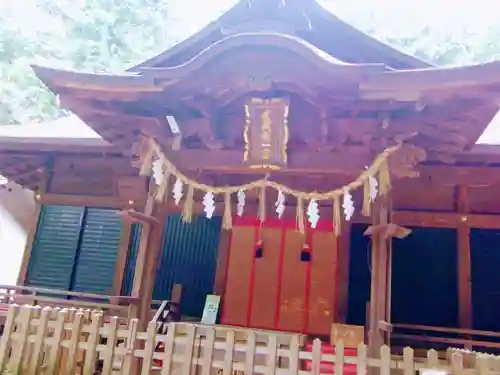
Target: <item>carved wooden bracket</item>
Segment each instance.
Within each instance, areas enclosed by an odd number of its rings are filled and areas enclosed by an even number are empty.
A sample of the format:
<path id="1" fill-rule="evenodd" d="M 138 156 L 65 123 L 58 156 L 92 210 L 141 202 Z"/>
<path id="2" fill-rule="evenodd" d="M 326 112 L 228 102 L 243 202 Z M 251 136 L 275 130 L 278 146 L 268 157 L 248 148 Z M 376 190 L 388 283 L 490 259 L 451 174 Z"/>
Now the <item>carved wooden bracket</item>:
<path id="1" fill-rule="evenodd" d="M 117 213 L 124 221 L 129 221 L 133 223 L 139 223 L 146 224 L 154 226 L 159 224 L 159 222 L 155 217 L 133 210 L 123 210 Z"/>
<path id="2" fill-rule="evenodd" d="M 364 233 L 365 236 L 370 236 L 381 235 L 385 239 L 393 238 L 394 237 L 400 239 L 406 238 L 410 233 L 411 235 L 411 230 L 398 225 L 393 223 L 388 224 L 372 225 L 367 228 Z"/>
<path id="3" fill-rule="evenodd" d="M 417 169 L 418 165 L 427 159 L 427 153 L 423 148 L 419 147 L 409 144 L 404 144 L 399 150 L 389 157 L 390 170 L 393 175 L 399 178 L 409 177 L 414 178 L 419 176 L 419 173 Z"/>

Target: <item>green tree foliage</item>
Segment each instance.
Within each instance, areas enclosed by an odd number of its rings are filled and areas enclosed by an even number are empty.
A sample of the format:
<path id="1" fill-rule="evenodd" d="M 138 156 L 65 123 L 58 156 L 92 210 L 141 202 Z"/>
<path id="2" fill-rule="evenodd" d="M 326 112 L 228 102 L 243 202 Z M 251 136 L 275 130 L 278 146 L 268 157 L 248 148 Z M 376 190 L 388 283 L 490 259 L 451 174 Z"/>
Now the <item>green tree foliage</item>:
<path id="1" fill-rule="evenodd" d="M 439 66 L 446 65 L 460 65 L 486 62 L 500 58 L 500 26 L 488 0 L 477 0 L 451 7 L 449 2 L 442 0 L 421 0 L 413 2 L 407 2 L 396 0 L 375 1 L 371 0 L 358 0 L 354 2 L 349 0 L 318 0 L 323 6 L 347 22 L 368 34 L 404 52 Z"/>
<path id="2" fill-rule="evenodd" d="M 183 7 L 182 18 L 201 10 L 188 9 L 196 0 L 2 0 L 0 4 L 0 124 L 12 124 L 46 120 L 56 118 L 65 113 L 58 106 L 56 97 L 45 88 L 32 72 L 29 64 L 36 63 L 52 67 L 97 72 L 103 71 L 118 72 L 160 52 L 193 29 L 192 19 L 176 23 L 170 15 L 171 6 Z M 471 30 L 464 26 L 451 28 L 441 23 L 428 23 L 425 13 L 422 21 L 412 22 L 417 26 L 409 27 L 410 21 L 394 10 L 377 9 L 377 1 L 365 4 L 361 1 L 343 0 L 321 0 L 324 6 L 348 22 L 375 37 L 403 51 L 438 65 L 483 62 L 500 58 L 500 26 L 496 21 L 477 30 Z M 221 7 L 215 13 L 220 13 L 235 1 L 210 0 L 210 5 Z M 208 22 L 215 15 L 211 7 L 211 14 L 203 14 L 197 22 Z M 400 23 L 397 32 L 387 26 Z M 342 4 L 347 4 L 347 12 L 339 11 Z M 203 4 L 209 0 L 197 0 Z M 195 30 L 203 25 L 195 25 Z M 354 3 L 359 3 L 357 10 Z"/>
<path id="3" fill-rule="evenodd" d="M 31 70 L 30 64 L 37 63 L 53 67 L 95 72 L 104 71 L 119 72 L 142 60 L 163 50 L 169 45 L 166 31 L 168 0 L 34 0 L 21 2 L 13 0 L 0 6 L 0 124 L 11 124 L 45 120 L 60 117 L 64 112 L 58 107 L 57 98 L 44 87 Z"/>

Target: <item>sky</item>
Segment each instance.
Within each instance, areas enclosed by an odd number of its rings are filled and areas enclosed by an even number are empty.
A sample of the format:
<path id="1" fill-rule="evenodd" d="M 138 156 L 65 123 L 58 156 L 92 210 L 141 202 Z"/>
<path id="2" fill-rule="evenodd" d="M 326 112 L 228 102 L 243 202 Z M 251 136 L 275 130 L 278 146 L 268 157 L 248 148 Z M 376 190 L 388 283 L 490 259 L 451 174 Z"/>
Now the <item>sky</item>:
<path id="1" fill-rule="evenodd" d="M 464 29 L 472 33 L 481 33 L 497 22 L 500 9 L 500 1 L 495 0 L 369 0 L 316 0 L 336 15 L 362 29 L 367 23 L 376 20 L 378 34 L 401 37 L 414 34 L 415 30 L 428 25 L 434 30 L 440 30 L 444 33 L 462 33 Z M 179 41 L 188 37 L 235 4 L 238 0 L 169 0 L 169 12 L 165 21 L 171 23 L 172 27 L 169 31 L 174 30 L 173 38 Z M 0 0 L 0 12 L 4 6 L 19 10 L 10 13 L 19 17 L 19 22 L 25 27 L 47 27 L 47 21 L 41 19 L 35 9 L 42 0 Z M 60 3 L 81 4 L 91 0 L 53 0 Z"/>
<path id="2" fill-rule="evenodd" d="M 323 6 L 338 16 L 348 21 L 360 23 L 371 18 L 377 19 L 377 24 L 385 25 L 385 30 L 380 31 L 395 36 L 411 34 L 414 29 L 427 25 L 444 32 L 462 32 L 464 28 L 471 32 L 481 32 L 498 21 L 498 11 L 500 11 L 500 2 L 493 0 L 420 0 L 416 1 L 386 0 L 318 0 Z M 179 37 L 186 37 L 205 25 L 237 2 L 236 0 L 171 0 L 171 16 L 178 25 L 175 29 L 179 30 Z M 201 7 L 203 8 L 194 13 L 193 9 Z"/>

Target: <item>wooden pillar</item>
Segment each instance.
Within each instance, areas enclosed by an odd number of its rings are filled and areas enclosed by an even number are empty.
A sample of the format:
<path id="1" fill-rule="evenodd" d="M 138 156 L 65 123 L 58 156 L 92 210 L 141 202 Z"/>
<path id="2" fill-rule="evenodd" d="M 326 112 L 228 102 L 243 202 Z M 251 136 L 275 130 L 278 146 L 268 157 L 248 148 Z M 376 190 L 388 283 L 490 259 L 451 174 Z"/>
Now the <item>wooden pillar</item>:
<path id="1" fill-rule="evenodd" d="M 41 195 L 46 189 L 52 178 L 53 170 L 46 167 L 54 166 L 52 162 L 49 165 L 44 167 L 43 171 L 40 172 L 43 176 L 37 190 L 33 194 L 33 198 L 35 203 L 35 207 L 26 240 L 26 242 L 20 267 L 17 279 L 17 285 L 25 286 L 30 261 L 37 232 L 39 218 L 42 210 Z"/>
<path id="2" fill-rule="evenodd" d="M 371 287 L 368 318 L 369 323 L 368 342 L 370 352 L 378 355 L 378 351 L 381 345 L 389 344 L 389 339 L 391 328 L 390 322 L 391 276 L 392 273 L 390 268 L 392 263 L 391 241 L 393 237 L 404 238 L 411 232 L 404 228 L 390 222 L 391 217 L 389 201 L 388 197 L 379 197 L 373 206 L 372 213 L 372 225 L 365 231 L 365 235 L 371 236 L 372 253 L 371 256 Z"/>
<path id="3" fill-rule="evenodd" d="M 213 293 L 222 297 L 224 295 L 224 291 L 226 283 L 227 273 L 227 264 L 230 248 L 231 231 L 223 229 L 221 229 L 220 236 L 216 269 L 214 282 L 213 287 Z"/>
<path id="4" fill-rule="evenodd" d="M 126 265 L 129 253 L 131 231 L 132 229 L 132 222 L 128 221 L 123 221 L 122 233 L 121 234 L 120 243 L 115 264 L 115 272 L 113 281 L 112 292 L 112 296 L 119 296 L 121 292 Z"/>
<path id="5" fill-rule="evenodd" d="M 457 251 L 458 283 L 458 300 L 459 312 L 458 310 L 460 328 L 467 329 L 472 329 L 472 316 L 471 265 L 470 242 L 470 226 L 467 219 L 467 215 L 469 208 L 467 190 L 465 186 L 457 186 L 457 211 L 462 215 L 457 230 L 457 239 L 458 247 Z"/>
<path id="6" fill-rule="evenodd" d="M 350 246 L 351 222 L 346 222 L 342 224 L 341 235 L 339 239 L 338 258 L 336 277 L 336 306 L 335 323 L 345 323 L 347 319 L 348 307 L 349 272 L 350 256 Z"/>
<path id="7" fill-rule="evenodd" d="M 26 242 L 21 263 L 17 279 L 17 285 L 25 285 L 26 279 L 28 275 L 28 269 L 32 253 L 35 240 L 38 222 L 41 211 L 42 206 L 35 196 L 35 209 L 32 215 L 32 221 L 29 230 L 27 234 Z"/>
<path id="8" fill-rule="evenodd" d="M 144 216 L 152 218 L 154 220 L 143 221 L 142 226 L 133 284 L 132 289 L 132 297 L 136 298 L 132 306 L 131 313 L 132 317 L 139 318 L 139 328 L 145 330 L 147 326 L 151 309 L 152 295 L 156 273 L 157 262 L 163 235 L 164 223 L 166 213 L 163 206 L 155 205 L 154 197 L 149 196 L 144 211 Z"/>
<path id="9" fill-rule="evenodd" d="M 386 321 L 387 311 L 386 312 L 387 302 L 387 241 L 383 235 L 382 230 L 388 223 L 387 201 L 386 197 L 379 197 L 373 206 L 372 219 L 372 225 L 366 230 L 365 235 L 371 235 L 371 286 L 369 308 L 369 322 L 368 341 L 370 348 L 375 350 L 385 343 L 384 335 L 380 328 L 380 321 Z"/>

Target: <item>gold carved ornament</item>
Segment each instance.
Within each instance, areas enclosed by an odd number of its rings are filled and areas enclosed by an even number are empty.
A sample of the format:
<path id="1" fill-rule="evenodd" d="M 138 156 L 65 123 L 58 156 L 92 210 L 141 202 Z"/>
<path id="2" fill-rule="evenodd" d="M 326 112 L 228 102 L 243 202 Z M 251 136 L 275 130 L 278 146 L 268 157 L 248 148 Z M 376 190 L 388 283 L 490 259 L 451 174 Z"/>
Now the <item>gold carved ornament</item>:
<path id="1" fill-rule="evenodd" d="M 365 193 L 363 205 L 363 215 L 370 215 L 365 203 L 370 201 L 366 187 L 369 182 L 370 177 L 378 176 L 379 191 L 381 195 L 386 195 L 391 187 L 388 158 L 399 149 L 400 145 L 393 146 L 386 149 L 376 157 L 371 166 L 362 171 L 355 180 L 342 187 L 324 192 L 312 191 L 306 192 L 294 189 L 266 178 L 235 186 L 213 186 L 201 183 L 188 177 L 176 168 L 174 164 L 168 160 L 158 143 L 151 137 L 144 137 L 141 141 L 139 159 L 135 164 L 140 170 L 139 174 L 143 176 L 150 176 L 152 172 L 152 166 L 155 159 L 160 161 L 165 175 L 161 185 L 157 186 L 155 197 L 157 201 L 161 202 L 165 199 L 169 177 L 172 176 L 183 183 L 188 189 L 184 203 L 183 215 L 184 221 L 191 221 L 193 206 L 194 190 L 224 195 L 224 206 L 223 225 L 225 229 L 231 229 L 232 224 L 230 195 L 243 191 L 255 189 L 261 189 L 261 199 L 265 199 L 265 189 L 269 188 L 279 191 L 287 195 L 294 196 L 297 200 L 297 219 L 299 232 L 304 233 L 303 223 L 304 213 L 304 200 L 333 201 L 333 213 L 334 231 L 336 235 L 340 234 L 341 217 L 340 212 L 340 199 L 343 195 L 364 186 Z M 262 206 L 265 202 L 260 202 Z"/>

